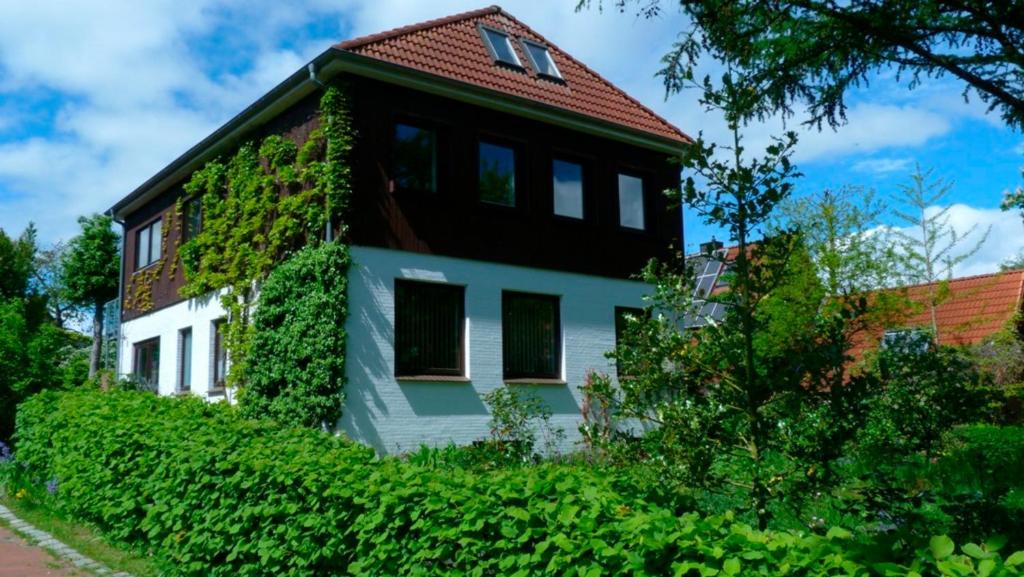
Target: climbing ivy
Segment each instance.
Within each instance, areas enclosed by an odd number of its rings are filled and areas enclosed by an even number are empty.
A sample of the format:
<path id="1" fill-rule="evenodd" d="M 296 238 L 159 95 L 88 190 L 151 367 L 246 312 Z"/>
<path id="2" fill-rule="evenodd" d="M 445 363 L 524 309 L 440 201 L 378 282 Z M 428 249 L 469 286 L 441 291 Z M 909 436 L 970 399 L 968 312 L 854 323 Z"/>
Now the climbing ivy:
<path id="1" fill-rule="evenodd" d="M 218 290 L 220 301 L 227 312 L 225 343 L 230 358 L 229 385 L 238 386 L 245 383 L 246 364 L 252 335 L 251 311 L 261 283 L 275 266 L 303 247 L 321 243 L 329 226 L 337 225 L 335 237 L 344 241 L 348 227 L 344 223 L 352 188 L 349 162 L 354 136 L 347 98 L 343 89 L 331 87 L 326 90 L 320 101 L 320 124 L 300 147 L 292 141 L 277 135 L 268 136 L 259 143 L 246 143 L 230 158 L 213 160 L 194 173 L 184 188 L 187 198 L 201 198 L 202 228 L 179 248 L 186 278 L 179 294 L 185 297 L 202 297 Z M 180 202 L 174 213 L 182 212 Z"/>
<path id="2" fill-rule="evenodd" d="M 159 279 L 163 272 L 168 259 L 168 235 L 172 222 L 176 218 L 170 214 L 164 214 L 161 220 L 161 257 L 149 266 L 133 273 L 127 282 L 125 289 L 125 298 L 124 307 L 126 311 L 133 311 L 141 313 L 150 311 L 154 306 L 152 292 L 154 283 Z M 177 267 L 176 261 L 171 268 L 171 279 Z"/>

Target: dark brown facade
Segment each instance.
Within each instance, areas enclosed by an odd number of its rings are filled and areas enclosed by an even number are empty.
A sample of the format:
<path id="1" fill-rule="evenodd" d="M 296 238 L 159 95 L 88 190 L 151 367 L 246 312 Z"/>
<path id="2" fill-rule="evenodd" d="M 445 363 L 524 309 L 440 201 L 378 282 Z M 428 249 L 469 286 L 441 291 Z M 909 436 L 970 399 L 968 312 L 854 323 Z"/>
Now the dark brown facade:
<path id="1" fill-rule="evenodd" d="M 670 243 L 678 246 L 682 220 L 678 209 L 673 210 L 662 191 L 678 187 L 679 171 L 666 154 L 363 78 L 348 79 L 357 134 L 354 164 L 355 186 L 350 231 L 353 244 L 626 279 L 638 272 L 649 258 L 666 255 Z M 393 192 L 391 157 L 395 122 L 411 123 L 433 129 L 437 135 L 437 192 Z M 512 208 L 481 203 L 478 198 L 478 144 L 481 138 L 516 149 L 516 206 Z M 555 216 L 553 208 L 552 159 L 568 160 L 583 165 L 584 219 Z M 136 231 L 166 214 L 172 214 L 183 183 L 178 184 L 125 219 L 125 287 L 129 287 L 134 274 Z M 617 180 L 619 172 L 643 178 L 646 223 L 643 231 L 619 227 Z M 317 93 L 289 109 L 253 137 L 279 133 L 301 143 L 317 124 Z M 180 266 L 172 267 L 180 227 L 168 227 L 164 267 L 152 287 L 152 311 L 182 301 L 178 294 L 184 274 Z M 143 313 L 122 306 L 124 321 Z"/>

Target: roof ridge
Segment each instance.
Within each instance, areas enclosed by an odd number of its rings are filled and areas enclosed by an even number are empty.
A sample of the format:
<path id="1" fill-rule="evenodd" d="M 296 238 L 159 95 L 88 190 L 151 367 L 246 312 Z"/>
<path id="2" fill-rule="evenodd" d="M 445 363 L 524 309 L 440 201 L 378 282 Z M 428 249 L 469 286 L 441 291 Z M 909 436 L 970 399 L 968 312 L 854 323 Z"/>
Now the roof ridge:
<path id="1" fill-rule="evenodd" d="M 682 136 L 686 140 L 693 144 L 694 139 L 673 124 L 632 96 L 627 92 L 605 78 L 600 74 L 573 56 L 567 51 L 562 49 L 556 44 L 524 22 L 497 6 L 493 6 L 501 13 L 525 28 L 528 31 L 543 39 L 548 46 L 556 49 L 563 55 L 590 74 L 591 74 L 601 81 L 611 86 L 631 102 L 639 107 L 659 121 L 668 128 Z"/>
<path id="2" fill-rule="evenodd" d="M 442 17 L 423 21 L 371 34 L 345 40 L 334 44 L 336 48 L 346 50 L 389 39 L 398 36 L 441 26 L 447 24 L 492 13 L 501 13 L 509 16 L 500 6 L 492 5 L 487 7 L 471 10 Z"/>
<path id="3" fill-rule="evenodd" d="M 895 289 L 924 287 L 945 282 L 957 282 L 973 280 L 989 277 L 997 277 L 1016 274 L 1024 274 L 1024 269 L 1013 269 L 1015 270 L 998 271 L 948 279 L 938 280 L 939 281 L 910 284 L 894 287 Z"/>

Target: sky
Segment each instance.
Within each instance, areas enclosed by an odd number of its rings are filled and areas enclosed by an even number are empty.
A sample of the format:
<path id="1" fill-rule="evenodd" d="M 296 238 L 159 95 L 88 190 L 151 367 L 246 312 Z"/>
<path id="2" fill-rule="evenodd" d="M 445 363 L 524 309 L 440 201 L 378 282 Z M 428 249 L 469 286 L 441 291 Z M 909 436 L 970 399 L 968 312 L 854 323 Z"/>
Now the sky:
<path id="1" fill-rule="evenodd" d="M 276 0 L 103 0 L 57 0 L 49 2 L 0 2 L 0 228 L 15 235 L 34 221 L 44 244 L 74 235 L 78 216 L 104 210 L 336 41 L 483 6 L 480 2 L 453 0 L 313 0 L 301 3 Z M 977 223 L 976 235 L 992 227 L 983 248 L 956 268 L 957 276 L 991 272 L 1004 259 L 1024 249 L 1024 221 L 1019 213 L 998 210 L 1004 191 L 1019 186 L 1024 158 L 1024 135 L 1007 128 L 976 99 L 965 104 L 960 83 L 935 79 L 910 92 L 889 74 L 880 73 L 869 86 L 849 94 L 848 124 L 835 131 L 802 128 L 797 117 L 785 125 L 801 134 L 795 160 L 804 176 L 796 182 L 797 196 L 846 185 L 870 187 L 894 209 L 883 216 L 883 225 L 901 226 L 895 215 L 897 190 L 917 164 L 954 183 L 948 199 L 952 226 L 964 233 Z M 671 9 L 651 20 L 611 9 L 575 11 L 576 0 L 505 0 L 502 7 L 688 133 L 720 141 L 725 135 L 720 120 L 698 107 L 696 92 L 667 96 L 657 74 L 661 58 L 687 22 Z M 684 211 L 687 250 L 722 232 L 704 225 L 695 214 Z M 748 146 L 755 150 L 784 128 L 781 120 L 748 126 Z"/>

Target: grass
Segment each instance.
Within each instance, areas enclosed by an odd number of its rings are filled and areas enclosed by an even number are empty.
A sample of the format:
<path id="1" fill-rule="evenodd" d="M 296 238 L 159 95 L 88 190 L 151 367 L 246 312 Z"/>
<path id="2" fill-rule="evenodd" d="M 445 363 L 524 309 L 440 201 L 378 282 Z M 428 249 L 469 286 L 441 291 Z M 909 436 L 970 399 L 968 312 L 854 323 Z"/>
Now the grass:
<path id="1" fill-rule="evenodd" d="M 161 573 L 152 557 L 141 555 L 115 547 L 102 540 L 97 531 L 92 528 L 68 519 L 59 513 L 28 499 L 15 499 L 8 496 L 0 495 L 0 503 L 13 511 L 17 516 L 41 530 L 49 533 L 57 539 L 85 556 L 103 564 L 116 572 L 126 572 L 136 577 L 160 577 Z"/>

